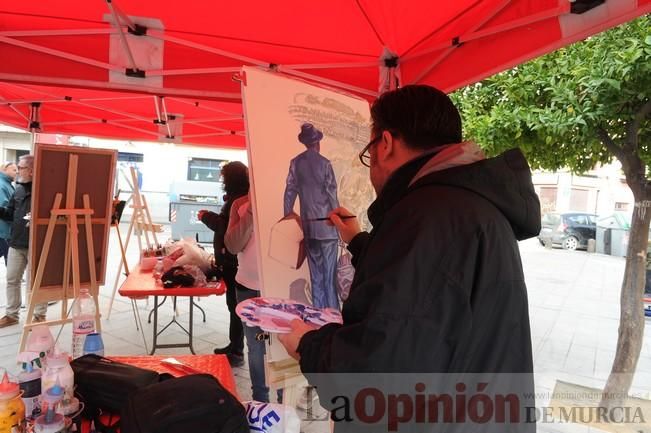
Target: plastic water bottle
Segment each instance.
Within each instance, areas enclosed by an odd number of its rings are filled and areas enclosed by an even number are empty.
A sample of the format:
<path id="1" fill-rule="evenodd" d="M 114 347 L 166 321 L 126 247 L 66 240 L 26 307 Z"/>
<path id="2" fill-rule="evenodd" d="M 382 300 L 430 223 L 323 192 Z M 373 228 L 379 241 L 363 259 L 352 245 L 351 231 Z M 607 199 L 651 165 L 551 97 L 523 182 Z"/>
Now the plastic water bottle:
<path id="1" fill-rule="evenodd" d="M 73 315 L 73 327 L 72 350 L 73 360 L 83 355 L 83 348 L 85 339 L 88 334 L 95 332 L 96 326 L 95 320 L 96 314 L 96 308 L 94 300 L 90 295 L 87 289 L 82 288 L 77 298 L 75 299 L 72 313 Z"/>

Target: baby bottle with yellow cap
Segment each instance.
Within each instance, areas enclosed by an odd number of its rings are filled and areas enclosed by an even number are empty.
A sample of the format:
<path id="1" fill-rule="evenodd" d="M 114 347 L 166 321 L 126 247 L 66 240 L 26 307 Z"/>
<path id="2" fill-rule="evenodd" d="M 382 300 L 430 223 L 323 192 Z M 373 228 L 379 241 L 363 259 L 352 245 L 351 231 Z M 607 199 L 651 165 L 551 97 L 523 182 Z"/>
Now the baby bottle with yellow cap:
<path id="1" fill-rule="evenodd" d="M 5 371 L 0 387 L 0 433 L 21 433 L 24 431 L 25 411 L 25 407 L 21 397 L 21 392 L 18 383 L 10 382 L 6 372 Z"/>

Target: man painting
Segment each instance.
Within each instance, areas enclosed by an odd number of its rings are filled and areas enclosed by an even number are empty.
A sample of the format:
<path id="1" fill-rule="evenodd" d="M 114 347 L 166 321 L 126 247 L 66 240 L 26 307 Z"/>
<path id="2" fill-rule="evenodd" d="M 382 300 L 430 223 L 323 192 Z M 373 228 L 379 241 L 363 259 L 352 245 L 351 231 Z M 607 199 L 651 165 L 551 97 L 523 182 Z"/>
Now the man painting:
<path id="1" fill-rule="evenodd" d="M 343 324 L 328 324 L 317 330 L 300 320 L 291 321 L 292 331 L 279 337 L 287 352 L 296 359 L 311 384 L 316 386 L 323 405 L 337 415 L 335 431 L 381 431 L 371 416 L 351 418 L 338 412 L 340 400 L 331 398 L 351 391 L 350 378 L 358 377 L 367 391 L 386 376 L 386 385 L 398 388 L 407 382 L 416 393 L 423 391 L 425 382 L 436 386 L 427 390 L 437 395 L 465 390 L 466 383 L 476 383 L 470 392 L 488 384 L 503 395 L 517 396 L 512 413 L 522 414 L 527 407 L 533 407 L 533 361 L 526 286 L 517 241 L 536 236 L 540 229 L 540 207 L 526 159 L 518 148 L 486 160 L 476 144 L 462 141 L 461 116 L 446 93 L 429 86 L 413 85 L 382 94 L 372 106 L 371 140 L 359 155 L 362 163 L 369 167 L 369 176 L 378 197 L 367 211 L 373 230 L 364 233 L 350 211 L 339 207 L 328 215 L 352 254 L 355 274 L 350 293 L 342 308 Z M 458 416 L 453 423 L 441 423 L 417 416 L 409 419 L 404 431 L 533 432 L 536 425 L 521 414 L 504 423 L 498 417 L 482 424 Z M 375 374 L 368 379 L 362 373 Z"/>

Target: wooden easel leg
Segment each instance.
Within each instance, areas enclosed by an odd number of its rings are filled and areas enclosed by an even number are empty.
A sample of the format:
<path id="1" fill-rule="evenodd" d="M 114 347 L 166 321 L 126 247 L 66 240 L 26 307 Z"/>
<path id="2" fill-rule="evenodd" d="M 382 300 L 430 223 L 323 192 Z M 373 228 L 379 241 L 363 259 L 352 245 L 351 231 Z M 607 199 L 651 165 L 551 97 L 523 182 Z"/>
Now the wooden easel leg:
<path id="1" fill-rule="evenodd" d="M 145 240 L 147 243 L 147 248 L 149 248 L 148 242 L 148 238 L 146 237 L 146 233 L 143 229 L 142 224 L 139 220 L 137 223 L 137 232 L 136 232 L 139 250 L 139 255 L 141 256 L 142 255 L 143 247 L 142 241 L 143 233 L 145 236 Z"/>
<path id="2" fill-rule="evenodd" d="M 61 303 L 61 319 L 68 317 L 68 309 L 67 305 L 68 301 L 69 291 L 70 269 L 71 265 L 70 258 L 70 239 L 66 236 L 64 255 L 64 263 L 63 286 L 63 299 Z M 58 332 L 60 333 L 63 327 L 61 324 L 61 330 Z"/>
<path id="3" fill-rule="evenodd" d="M 139 190 L 137 174 L 135 167 L 130 167 L 131 182 L 133 194 L 134 215 L 135 213 L 137 215 L 136 220 L 138 225 L 139 235 L 139 242 L 143 232 L 144 234 L 148 250 L 152 248 L 147 232 L 148 230 L 147 223 L 143 209 L 143 200 Z M 139 243 L 141 249 L 140 251 L 142 254 L 142 245 Z"/>
<path id="4" fill-rule="evenodd" d="M 23 328 L 23 331 L 21 335 L 20 346 L 20 350 L 18 351 L 23 351 L 26 341 L 28 330 L 31 329 L 29 325 L 31 325 L 33 321 L 33 313 L 35 308 L 35 304 L 31 300 L 31 292 L 28 296 L 30 300 L 29 305 L 27 310 L 27 314 Z"/>
<path id="5" fill-rule="evenodd" d="M 76 299 L 78 297 L 80 288 L 80 275 L 79 250 L 77 216 L 73 214 L 67 216 L 67 233 L 70 238 L 70 245 L 72 268 L 72 277 L 74 296 Z M 75 205 L 78 159 L 77 155 L 70 155 L 68 173 L 66 193 L 66 209 L 74 209 Z"/>
<path id="6" fill-rule="evenodd" d="M 130 272 L 128 267 L 128 263 L 126 257 L 126 251 L 124 246 L 122 242 L 121 236 L 118 225 L 115 225 L 116 231 L 117 236 L 121 254 L 122 260 L 123 266 L 124 264 L 125 271 L 128 275 Z"/>
<path id="7" fill-rule="evenodd" d="M 26 325 L 31 324 L 31 318 L 33 313 L 34 307 L 39 300 L 40 296 L 40 290 L 42 279 L 50 248 L 54 230 L 56 226 L 57 216 L 54 212 L 51 212 L 50 218 L 46 232 L 38 266 L 32 284 L 32 290 L 30 291 L 29 300 L 28 319 L 27 317 Z M 19 347 L 19 352 L 23 351 L 25 346 L 27 334 L 27 329 L 24 325 L 21 335 Z M 60 208 L 63 196 L 61 193 L 56 194 L 52 210 L 56 210 Z"/>
<path id="8" fill-rule="evenodd" d="M 118 284 L 120 280 L 122 268 L 122 262 L 121 262 L 118 267 L 117 274 L 115 279 L 111 297 L 108 308 L 107 315 L 107 320 L 109 320 L 113 305 L 115 297 L 115 295 L 117 292 Z"/>
<path id="9" fill-rule="evenodd" d="M 90 214 L 84 214 L 85 237 L 87 246 L 88 261 L 91 289 L 90 291 L 94 300 L 96 310 L 95 313 L 96 331 L 101 333 L 101 317 L 98 296 L 99 298 L 99 288 L 97 282 L 94 247 L 92 232 L 92 222 Z M 91 210 L 90 202 L 90 198 L 88 194 L 83 194 L 83 205 L 85 210 Z"/>
<path id="10" fill-rule="evenodd" d="M 151 230 L 154 243 L 154 247 L 158 247 L 159 244 L 157 238 L 156 233 L 154 229 L 153 223 L 149 210 L 146 198 L 145 196 L 141 196 L 142 205 L 145 213 L 147 223 L 147 229 Z"/>
<path id="11" fill-rule="evenodd" d="M 152 249 L 153 247 L 149 237 L 147 224 L 142 218 L 144 214 L 142 210 L 139 211 L 141 217 L 140 222 L 141 220 L 139 227 L 141 231 L 145 238 L 147 249 Z"/>
<path id="12" fill-rule="evenodd" d="M 107 316 L 107 320 L 109 320 L 118 286 L 121 276 L 122 267 L 125 266 L 125 271 L 128 276 L 129 274 L 129 270 L 127 264 L 126 257 L 126 253 L 133 230 L 134 232 L 135 218 L 135 209 L 132 215 L 124 245 L 122 248 L 121 237 L 119 233 L 119 227 L 115 226 L 118 233 L 118 237 L 123 253 L 123 259 L 119 264 L 108 309 Z"/>

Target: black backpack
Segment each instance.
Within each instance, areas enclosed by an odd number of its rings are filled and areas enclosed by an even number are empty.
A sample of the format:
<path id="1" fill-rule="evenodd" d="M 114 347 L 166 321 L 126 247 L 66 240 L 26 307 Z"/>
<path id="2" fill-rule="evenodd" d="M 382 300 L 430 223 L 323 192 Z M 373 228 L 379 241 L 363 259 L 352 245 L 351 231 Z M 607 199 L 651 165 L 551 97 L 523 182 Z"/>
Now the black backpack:
<path id="1" fill-rule="evenodd" d="M 147 386 L 131 393 L 121 413 L 120 423 L 121 433 L 250 433 L 244 406 L 212 376 L 207 374 L 196 374 L 168 380 Z"/>
<path id="2" fill-rule="evenodd" d="M 71 366 L 74 372 L 75 380 L 75 394 L 80 401 L 84 403 L 83 417 L 94 421 L 98 431 L 112 433 L 118 428 L 118 423 L 109 426 L 102 423 L 100 419 L 100 413 L 119 414 L 126 403 L 129 395 L 136 390 L 168 378 L 173 377 L 168 374 L 161 375 L 157 372 L 114 361 L 97 355 L 89 354 L 76 359 L 71 362 Z"/>

